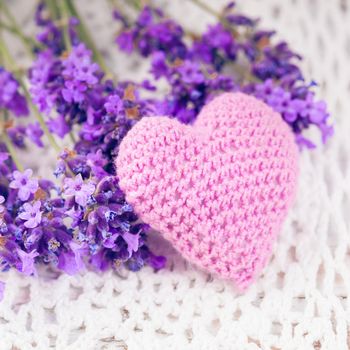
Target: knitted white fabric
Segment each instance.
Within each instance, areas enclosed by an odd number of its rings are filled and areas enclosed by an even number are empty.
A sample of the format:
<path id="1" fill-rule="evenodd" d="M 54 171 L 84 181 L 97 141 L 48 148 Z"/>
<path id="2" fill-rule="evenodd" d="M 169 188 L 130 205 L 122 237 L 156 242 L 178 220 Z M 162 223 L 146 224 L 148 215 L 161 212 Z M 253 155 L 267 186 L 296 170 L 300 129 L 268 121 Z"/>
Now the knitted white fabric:
<path id="1" fill-rule="evenodd" d="M 262 17 L 264 26 L 274 29 L 305 57 L 303 66 L 307 76 L 316 79 L 320 84 L 320 96 L 326 99 L 336 122 L 335 136 L 326 147 L 302 154 L 300 163 L 301 173 L 297 199 L 276 245 L 274 257 L 259 280 L 243 295 L 236 295 L 230 283 L 208 276 L 187 264 L 165 242 L 158 250 L 166 253 L 170 262 L 168 268 L 155 274 L 148 267 L 136 274 L 122 271 L 120 275 L 110 272 L 98 274 L 88 272 L 76 277 L 61 275 L 49 269 L 40 269 L 38 278 L 22 276 L 15 272 L 0 274 L 0 279 L 7 282 L 5 297 L 0 306 L 0 350 L 54 349 L 75 350 L 105 349 L 152 350 L 174 349 L 211 350 L 312 350 L 316 349 L 345 350 L 350 348 L 350 90 L 350 0 L 241 0 L 238 6 L 248 14 Z M 106 3 L 100 0 L 76 0 L 77 4 L 88 18 L 98 45 L 105 49 L 119 76 L 135 78 L 144 76 L 145 67 L 118 53 L 111 45 L 113 24 Z M 192 30 L 200 30 L 213 19 L 185 0 L 170 1 L 165 2 L 169 12 Z M 30 32 L 32 27 L 26 25 L 30 7 L 35 1 L 11 0 L 11 5 L 17 16 L 23 20 L 24 28 Z M 224 1 L 208 1 L 213 6 L 220 6 Z"/>

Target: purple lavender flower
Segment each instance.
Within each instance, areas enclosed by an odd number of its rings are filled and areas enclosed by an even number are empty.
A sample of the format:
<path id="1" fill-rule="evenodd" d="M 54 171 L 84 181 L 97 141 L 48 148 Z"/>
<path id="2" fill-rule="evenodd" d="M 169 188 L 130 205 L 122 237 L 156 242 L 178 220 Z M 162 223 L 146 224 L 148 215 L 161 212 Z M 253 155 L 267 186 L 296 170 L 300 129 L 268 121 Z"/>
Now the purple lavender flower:
<path id="1" fill-rule="evenodd" d="M 334 129 L 333 125 L 328 125 L 328 123 L 326 122 L 322 123 L 319 126 L 322 136 L 322 141 L 324 145 L 328 140 L 330 138 L 334 135 Z"/>
<path id="2" fill-rule="evenodd" d="M 53 133 L 57 135 L 61 138 L 64 138 L 65 135 L 69 133 L 71 129 L 63 115 L 59 115 L 55 118 L 50 118 L 48 122 L 47 123 L 49 130 Z"/>
<path id="3" fill-rule="evenodd" d="M 99 69 L 98 65 L 92 62 L 91 56 L 92 56 L 91 51 L 86 48 L 84 44 L 79 44 L 78 46 L 74 47 L 67 59 L 63 61 L 63 69 L 62 73 L 65 78 L 65 86 L 61 93 L 66 102 L 82 102 L 85 96 L 84 92 L 87 91 L 88 87 L 97 83 L 98 81 L 96 74 Z"/>
<path id="4" fill-rule="evenodd" d="M 304 101 L 302 108 L 300 108 L 300 116 L 304 118 L 309 118 L 310 122 L 317 125 L 322 123 L 326 120 L 329 115 L 327 110 L 327 106 L 325 102 L 323 101 L 314 101 L 314 94 L 310 92 L 308 92 Z"/>
<path id="5" fill-rule="evenodd" d="M 130 54 L 133 51 L 134 47 L 134 32 L 125 30 L 117 37 L 116 42 L 119 46 L 119 48 L 125 52 Z"/>
<path id="6" fill-rule="evenodd" d="M 80 244 L 73 241 L 69 244 L 70 250 L 60 255 L 58 263 L 58 267 L 70 275 L 73 275 L 84 269 L 85 265 L 83 259 L 87 252 L 87 244 Z"/>
<path id="7" fill-rule="evenodd" d="M 44 45 L 49 48 L 56 54 L 60 54 L 63 50 L 63 37 L 61 31 L 52 23 L 48 23 L 45 29 L 36 36 L 37 40 Z"/>
<path id="8" fill-rule="evenodd" d="M 4 152 L 0 151 L 0 164 L 4 162 L 9 159 L 9 154 L 6 152 Z"/>
<path id="9" fill-rule="evenodd" d="M 255 84 L 253 89 L 255 96 L 261 99 L 271 106 L 275 110 L 281 114 L 283 118 L 292 128 L 296 135 L 296 142 L 301 146 L 305 146 L 308 148 L 313 148 L 316 146 L 300 134 L 304 129 L 309 127 L 312 124 L 316 126 L 321 130 L 323 142 L 332 134 L 333 128 L 327 124 L 329 116 L 326 105 L 323 101 L 315 101 L 314 97 L 314 93 L 307 90 L 304 95 L 299 93 L 297 94 L 293 91 L 299 91 L 299 88 L 289 91 L 282 87 L 277 85 L 270 79 L 260 84 Z"/>
<path id="10" fill-rule="evenodd" d="M 235 60 L 238 50 L 238 46 L 229 30 L 225 28 L 221 23 L 218 24 L 213 26 L 209 26 L 207 32 L 203 34 L 200 40 L 195 41 L 191 50 L 193 56 L 199 60 L 212 65 L 220 72 L 224 65 L 228 60 Z"/>
<path id="11" fill-rule="evenodd" d="M 139 235 L 137 234 L 132 234 L 128 232 L 126 232 L 123 234 L 123 238 L 127 244 L 127 248 L 129 256 L 130 257 L 131 257 L 133 252 L 137 252 L 137 251 L 139 247 Z"/>
<path id="12" fill-rule="evenodd" d="M 155 79 L 159 79 L 160 77 L 165 76 L 166 77 L 169 70 L 166 61 L 166 57 L 165 53 L 161 51 L 158 51 L 152 54 L 152 65 L 151 72 L 153 75 Z"/>
<path id="13" fill-rule="evenodd" d="M 305 137 L 301 134 L 296 134 L 295 137 L 296 142 L 299 146 L 301 148 L 314 149 L 316 148 L 316 145 L 311 141 Z"/>
<path id="14" fill-rule="evenodd" d="M 7 129 L 8 136 L 10 137 L 11 141 L 16 147 L 21 148 L 25 148 L 25 141 L 26 129 L 24 125 L 15 125 L 17 126 L 12 126 L 8 128 Z"/>
<path id="15" fill-rule="evenodd" d="M 112 115 L 114 115 L 116 116 L 121 114 L 124 110 L 123 102 L 119 95 L 118 94 L 115 94 L 108 96 L 107 100 L 104 106 L 106 110 L 106 112 Z"/>
<path id="16" fill-rule="evenodd" d="M 35 23 L 39 26 L 44 26 L 50 23 L 50 19 L 47 15 L 47 13 L 44 13 L 45 8 L 46 10 L 46 5 L 44 2 L 40 2 L 36 8 L 36 10 L 34 14 Z"/>
<path id="17" fill-rule="evenodd" d="M 17 189 L 18 191 L 18 196 L 20 200 L 25 201 L 29 199 L 30 195 L 36 192 L 38 188 L 38 180 L 36 179 L 31 179 L 33 172 L 31 169 L 27 169 L 22 173 L 18 171 L 17 170 L 13 172 L 13 181 L 10 182 L 9 187 L 13 189 Z"/>
<path id="18" fill-rule="evenodd" d="M 291 93 L 285 90 L 279 86 L 274 86 L 272 80 L 267 80 L 262 84 L 256 86 L 256 96 L 261 98 L 274 109 L 282 115 L 285 120 L 289 123 L 293 123 L 297 118 L 298 114 L 298 110 L 301 106 L 293 100 Z M 298 108 L 296 109 L 296 105 Z"/>
<path id="19" fill-rule="evenodd" d="M 62 95 L 65 101 L 69 103 L 70 103 L 74 102 L 79 103 L 83 102 L 85 94 L 84 94 L 87 90 L 87 85 L 83 84 L 78 81 L 71 80 L 73 81 L 69 81 L 65 82 L 65 87 L 62 91 Z"/>
<path id="20" fill-rule="evenodd" d="M 61 86 L 57 73 L 60 73 L 60 63 L 51 50 L 46 50 L 39 53 L 30 71 L 30 92 L 34 102 L 42 113 L 49 114 L 54 106 L 59 94 L 59 90 Z"/>
<path id="21" fill-rule="evenodd" d="M 16 168 L 11 158 L 8 153 L 6 148 L 5 145 L 0 142 L 0 176 L 6 176 L 9 174 Z M 0 193 L 5 194 L 5 193 L 4 189 L 3 191 L 0 191 Z"/>
<path id="22" fill-rule="evenodd" d="M 34 16 L 36 24 L 44 30 L 37 35 L 37 40 L 45 47 L 50 49 L 55 55 L 59 56 L 66 49 L 65 44 L 63 38 L 63 33 L 62 28 L 59 28 L 55 23 L 53 19 L 48 16 L 48 12 L 46 2 L 40 1 L 38 5 Z M 68 29 L 70 42 L 74 45 L 78 42 L 77 32 L 75 28 L 78 23 L 79 23 L 78 19 L 74 17 L 69 17 Z M 38 51 L 39 47 L 34 50 Z"/>
<path id="23" fill-rule="evenodd" d="M 131 53 L 133 49 L 137 49 L 144 56 L 148 56 L 153 53 L 159 51 L 163 51 L 172 62 L 177 58 L 184 58 L 186 55 L 186 47 L 183 41 L 184 31 L 177 23 L 169 19 L 165 18 L 161 10 L 145 6 L 139 14 L 135 27 L 131 29 L 126 27 L 125 30 L 120 33 L 116 41 L 121 49 L 129 53 Z M 124 26 L 126 25 L 125 21 L 121 21 Z"/>
<path id="24" fill-rule="evenodd" d="M 80 173 L 74 179 L 70 178 L 66 178 L 64 181 L 64 194 L 67 196 L 74 196 L 75 200 L 76 203 L 82 206 L 86 206 L 89 198 L 94 192 L 95 190 L 95 186 L 92 181 L 88 181 L 84 182 Z"/>
<path id="25" fill-rule="evenodd" d="M 19 83 L 15 79 L 12 74 L 8 72 L 0 66 L 0 109 L 5 108 L 9 110 L 19 117 L 22 116 L 28 116 L 29 112 L 26 100 L 19 92 Z"/>
<path id="26" fill-rule="evenodd" d="M 230 14 L 225 17 L 228 22 L 234 25 L 238 26 L 242 26 L 253 27 L 258 21 L 259 20 L 255 20 L 243 15 L 237 14 L 239 15 L 234 14 Z"/>
<path id="27" fill-rule="evenodd" d="M 40 201 L 36 201 L 32 204 L 28 203 L 24 203 L 23 207 L 24 211 L 20 212 L 21 213 L 17 216 L 21 219 L 25 221 L 24 226 L 28 228 L 34 228 L 38 226 L 41 222 L 42 218 L 42 213 L 40 210 L 41 206 L 41 202 Z"/>
<path id="28" fill-rule="evenodd" d="M 2 69 L 0 74 L 1 90 L 1 100 L 3 104 L 7 103 L 11 101 L 18 88 L 19 84 L 14 80 L 10 73 Z"/>
<path id="29" fill-rule="evenodd" d="M 85 52 L 81 53 L 76 53 L 75 61 L 73 67 L 65 66 L 66 69 L 63 72 L 63 74 L 68 74 L 73 71 L 77 80 L 81 82 L 84 82 L 89 85 L 93 85 L 97 83 L 99 79 L 95 75 L 98 70 L 99 70 L 99 66 L 91 61 L 91 52 L 85 48 Z"/>
<path id="30" fill-rule="evenodd" d="M 28 138 L 39 147 L 41 147 L 41 149 L 44 145 L 41 139 L 42 135 L 43 137 L 43 132 L 38 122 L 34 122 L 36 123 L 29 123 L 26 128 L 26 131 L 25 131 Z"/>
<path id="31" fill-rule="evenodd" d="M 21 266 L 19 270 L 26 275 L 31 275 L 36 273 L 36 270 L 34 265 L 35 261 L 35 257 L 39 256 L 38 251 L 34 250 L 28 253 L 18 248 L 17 253 L 19 258 L 21 262 Z"/>
<path id="32" fill-rule="evenodd" d="M 205 78 L 198 64 L 187 60 L 183 62 L 183 63 L 178 69 L 182 82 L 186 84 L 200 84 L 204 82 Z"/>
<path id="33" fill-rule="evenodd" d="M 82 44 L 73 47 L 68 57 L 56 57 L 53 51 L 47 50 L 40 52 L 30 72 L 30 78 L 31 86 L 30 90 L 34 103 L 38 106 L 39 110 L 49 116 L 48 124 L 49 130 L 62 138 L 71 130 L 73 124 L 80 124 L 85 122 L 89 113 L 93 113 L 102 106 L 105 101 L 104 92 L 104 88 L 101 84 L 102 75 L 97 64 L 92 61 L 92 53 Z M 51 117 L 50 115 L 52 109 L 56 109 L 57 117 Z"/>
<path id="34" fill-rule="evenodd" d="M 95 153 L 91 153 L 87 154 L 86 159 L 86 163 L 91 169 L 92 174 L 98 179 L 102 179 L 109 174 L 103 168 L 107 165 L 107 161 L 104 157 L 101 149 L 100 149 Z"/>
<path id="35" fill-rule="evenodd" d="M 299 68 L 294 62 L 296 60 L 300 60 L 301 56 L 291 51 L 287 44 L 284 42 L 280 42 L 276 46 L 268 47 L 264 48 L 263 52 L 264 58 L 260 60 L 253 64 L 252 69 L 253 74 L 257 77 L 262 80 L 273 79 L 280 79 L 287 76 L 292 76 L 294 80 L 301 80 L 302 76 L 301 72 Z"/>
<path id="36" fill-rule="evenodd" d="M 199 112 L 209 100 L 222 91 L 232 91 L 235 86 L 231 77 L 216 73 L 211 74 L 210 67 L 208 75 L 208 69 L 202 67 L 199 62 L 193 61 L 188 59 L 175 66 L 169 64 L 166 70 L 158 71 L 156 67 L 152 67 L 152 71 L 155 75 L 156 80 L 164 72 L 166 78 L 170 86 L 170 91 L 163 100 L 157 101 L 157 111 L 159 115 L 170 115 L 175 117 L 184 123 L 191 123 L 196 117 Z"/>
<path id="37" fill-rule="evenodd" d="M 157 256 L 151 253 L 150 252 L 148 262 L 155 270 L 159 270 L 165 267 L 166 263 L 166 258 L 163 256 Z"/>

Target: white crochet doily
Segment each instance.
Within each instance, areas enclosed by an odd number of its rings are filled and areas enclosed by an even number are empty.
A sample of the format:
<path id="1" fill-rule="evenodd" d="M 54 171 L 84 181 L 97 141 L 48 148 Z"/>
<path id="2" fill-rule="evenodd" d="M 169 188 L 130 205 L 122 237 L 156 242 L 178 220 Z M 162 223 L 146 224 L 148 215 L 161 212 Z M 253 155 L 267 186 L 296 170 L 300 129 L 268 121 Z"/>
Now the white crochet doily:
<path id="1" fill-rule="evenodd" d="M 169 261 L 168 267 L 156 274 L 148 267 L 136 274 L 122 271 L 120 275 L 110 272 L 99 274 L 89 272 L 75 277 L 66 276 L 49 269 L 39 269 L 39 278 L 21 276 L 15 272 L 0 274 L 0 280 L 5 280 L 7 285 L 4 299 L 0 305 L 0 350 L 54 349 L 75 350 L 105 349 L 142 350 L 184 349 L 205 350 L 317 350 L 321 349 L 345 350 L 350 348 L 350 143 L 350 0 L 240 0 L 238 5 L 247 15 L 260 16 L 264 27 L 273 28 L 297 50 L 305 56 L 303 67 L 306 75 L 320 82 L 320 97 L 326 99 L 335 121 L 335 136 L 326 146 L 302 154 L 298 197 L 275 247 L 275 253 L 264 273 L 245 295 L 238 295 L 229 283 L 209 276 L 188 265 L 169 245 L 162 243 L 161 252 L 165 251 Z M 146 71 L 136 58 L 131 59 L 119 53 L 112 41 L 116 24 L 112 21 L 108 5 L 103 0 L 76 0 L 79 6 L 112 67 L 119 76 L 140 80 Z M 186 0 L 163 1 L 168 13 L 194 31 L 201 30 L 214 19 Z M 32 34 L 31 9 L 35 0 L 10 0 L 11 7 L 27 32 Z M 225 1 L 207 1 L 218 9 Z"/>

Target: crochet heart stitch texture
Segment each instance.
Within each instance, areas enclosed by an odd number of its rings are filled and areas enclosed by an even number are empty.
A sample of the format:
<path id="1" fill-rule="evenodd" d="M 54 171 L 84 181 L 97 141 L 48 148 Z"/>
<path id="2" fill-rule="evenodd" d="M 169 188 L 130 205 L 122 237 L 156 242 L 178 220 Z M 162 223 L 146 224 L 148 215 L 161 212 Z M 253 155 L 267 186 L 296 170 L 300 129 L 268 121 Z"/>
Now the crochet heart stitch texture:
<path id="1" fill-rule="evenodd" d="M 262 270 L 272 253 L 273 244 L 295 196 L 298 171 L 298 151 L 291 131 L 280 115 L 265 104 L 253 97 L 240 93 L 226 93 L 216 98 L 204 107 L 193 125 L 184 125 L 169 117 L 145 117 L 132 128 L 121 143 L 116 165 L 121 188 L 125 192 L 127 201 L 132 205 L 142 220 L 164 235 L 186 259 L 208 271 L 234 281 L 240 290 L 244 290 Z"/>

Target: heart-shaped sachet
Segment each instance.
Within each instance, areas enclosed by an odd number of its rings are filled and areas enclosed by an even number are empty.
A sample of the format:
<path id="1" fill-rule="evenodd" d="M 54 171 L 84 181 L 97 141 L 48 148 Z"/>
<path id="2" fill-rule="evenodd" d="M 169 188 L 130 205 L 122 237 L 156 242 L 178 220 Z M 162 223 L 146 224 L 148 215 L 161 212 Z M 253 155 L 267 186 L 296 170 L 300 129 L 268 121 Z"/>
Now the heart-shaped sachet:
<path id="1" fill-rule="evenodd" d="M 245 289 L 260 272 L 271 255 L 272 247 L 295 194 L 298 170 L 298 151 L 291 131 L 280 115 L 265 104 L 253 97 L 240 93 L 227 93 L 218 97 L 204 107 L 193 125 L 184 125 L 169 117 L 145 117 L 134 126 L 122 141 L 116 163 L 120 185 L 128 200 L 142 220 L 164 235 L 185 258 L 208 271 L 234 281 L 241 290 Z"/>

